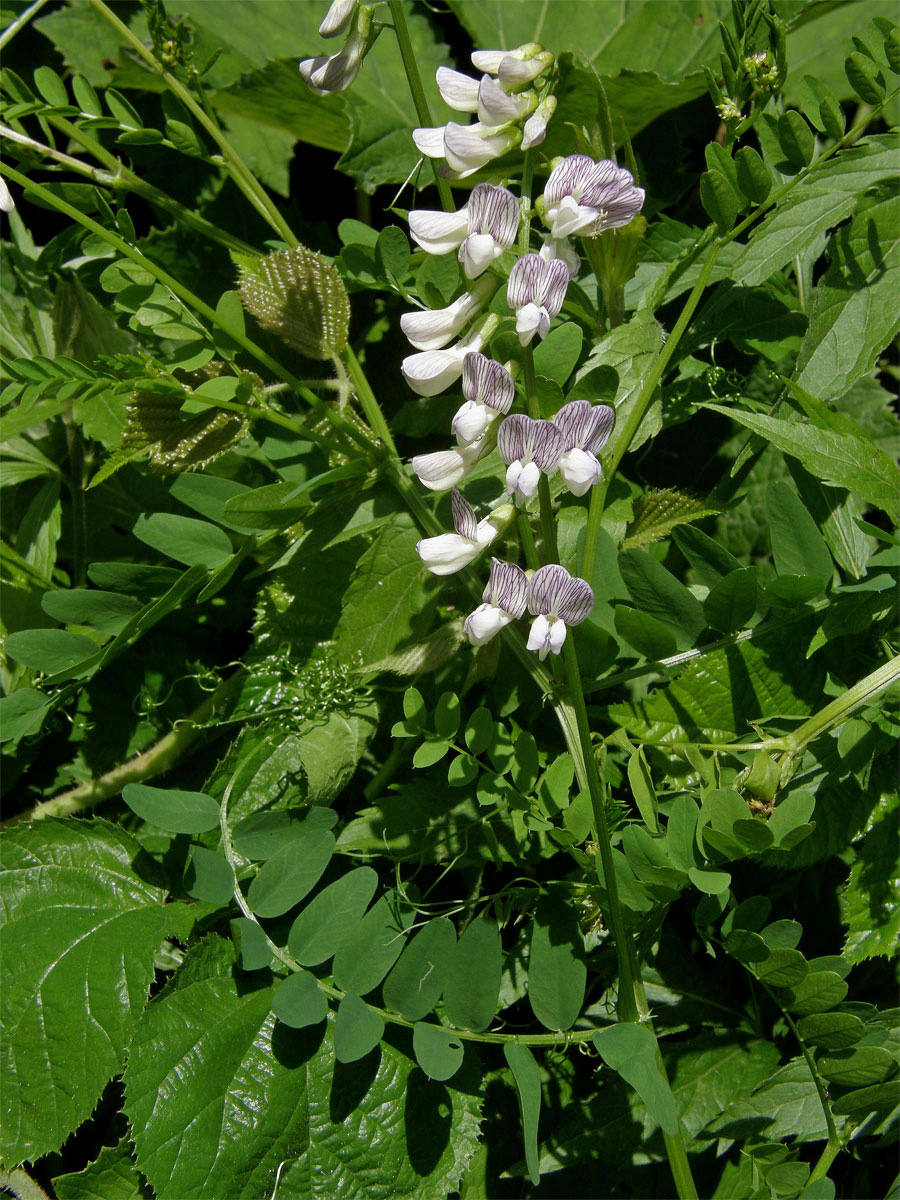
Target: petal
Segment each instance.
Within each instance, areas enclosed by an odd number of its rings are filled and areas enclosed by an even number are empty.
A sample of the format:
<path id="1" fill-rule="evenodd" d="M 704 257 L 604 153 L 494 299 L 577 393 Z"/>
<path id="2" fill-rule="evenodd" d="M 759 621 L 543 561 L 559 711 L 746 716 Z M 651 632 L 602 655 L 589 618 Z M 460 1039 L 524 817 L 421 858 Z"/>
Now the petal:
<path id="1" fill-rule="evenodd" d="M 521 506 L 535 495 L 539 484 L 540 476 L 540 468 L 536 462 L 532 461 L 523 466 L 517 481 L 515 491 L 517 505 Z"/>
<path id="2" fill-rule="evenodd" d="M 569 270 L 567 265 L 562 259 L 554 259 L 547 263 L 545 289 L 541 302 L 550 317 L 555 317 L 561 310 L 566 294 L 569 282 Z"/>
<path id="3" fill-rule="evenodd" d="M 546 655 L 549 643 L 549 624 L 545 615 L 537 615 L 532 623 L 527 643 L 527 650 L 538 651 L 542 660 Z"/>
<path id="4" fill-rule="evenodd" d="M 461 447 L 480 441 L 492 423 L 499 415 L 483 404 L 467 400 L 457 411 L 451 423 L 451 430 Z"/>
<path id="5" fill-rule="evenodd" d="M 462 382 L 463 393 L 467 399 L 486 405 L 495 411 L 504 414 L 508 413 L 513 403 L 515 392 L 514 382 L 510 374 L 503 366 L 481 353 L 474 353 L 466 356 L 463 363 Z"/>
<path id="6" fill-rule="evenodd" d="M 521 617 L 526 610 L 527 598 L 527 578 L 524 571 L 516 564 L 502 562 L 492 557 L 490 577 L 484 593 L 484 599 L 488 600 L 515 618 Z"/>
<path id="7" fill-rule="evenodd" d="M 562 435 L 552 422 L 544 420 L 536 420 L 531 423 L 532 437 L 531 447 L 534 460 L 542 471 L 548 474 L 555 470 L 560 458 L 564 452 L 565 445 Z"/>
<path id="8" fill-rule="evenodd" d="M 569 273 L 570 279 L 577 278 L 581 265 L 581 258 L 567 237 L 556 238 L 550 235 L 545 240 L 539 253 L 541 257 L 548 261 L 558 259 L 566 263 Z"/>
<path id="9" fill-rule="evenodd" d="M 516 460 L 508 466 L 505 477 L 505 485 L 506 491 L 509 495 L 517 497 L 516 503 L 519 504 L 517 494 L 518 484 L 523 468 L 521 460 Z"/>
<path id="10" fill-rule="evenodd" d="M 529 303 L 518 310 L 516 316 L 516 329 L 521 346 L 527 346 L 540 330 L 543 320 L 546 316 L 545 310 L 535 304 Z"/>
<path id="11" fill-rule="evenodd" d="M 571 155 L 562 160 L 551 172 L 543 193 L 545 206 L 557 205 L 563 197 L 574 195 L 579 199 L 584 188 L 590 184 L 596 174 L 597 163 L 586 155 Z"/>
<path id="12" fill-rule="evenodd" d="M 506 55 L 501 61 L 498 68 L 498 74 L 500 85 L 507 90 L 517 90 L 534 80 L 550 65 L 546 60 L 546 51 L 544 55 L 539 54 L 527 60 L 522 60 L 511 55 Z M 550 62 L 554 57 L 551 53 Z"/>
<path id="13" fill-rule="evenodd" d="M 549 623 L 548 638 L 548 649 L 555 655 L 559 654 L 565 641 L 567 632 L 566 623 L 560 619 Z"/>
<path id="14" fill-rule="evenodd" d="M 527 304 L 534 302 L 540 303 L 540 297 L 548 265 L 538 254 L 530 253 L 524 255 L 517 260 L 512 269 L 508 280 L 507 299 L 510 307 L 517 310 Z"/>
<path id="15" fill-rule="evenodd" d="M 408 215 L 409 228 L 414 239 L 427 253 L 439 255 L 447 253 L 457 248 L 465 237 L 468 230 L 468 217 L 467 206 L 455 213 L 446 213 L 429 210 L 411 210 Z"/>
<path id="16" fill-rule="evenodd" d="M 585 439 L 592 428 L 591 403 L 586 400 L 576 400 L 563 405 L 553 418 L 552 422 L 560 432 L 564 440 L 566 451 L 577 447 L 583 446 Z"/>
<path id="17" fill-rule="evenodd" d="M 489 233 L 482 234 L 470 234 L 463 242 L 460 248 L 459 257 L 463 264 L 467 279 L 474 279 L 480 276 L 487 268 L 503 251 L 503 247 L 498 245 Z"/>
<path id="18" fill-rule="evenodd" d="M 458 534 L 471 541 L 476 541 L 478 525 L 473 508 L 455 487 L 451 493 L 451 508 L 453 523 Z"/>
<path id="19" fill-rule="evenodd" d="M 627 192 L 620 196 L 603 213 L 603 228 L 617 228 L 628 224 L 643 206 L 645 194 L 643 189 L 637 188 L 630 188 Z"/>
<path id="20" fill-rule="evenodd" d="M 523 128 L 523 134 L 522 149 L 528 149 L 541 143 L 545 140 L 547 126 L 557 107 L 556 96 L 550 95 L 543 100 L 533 114 L 528 118 Z"/>
<path id="21" fill-rule="evenodd" d="M 602 473 L 600 464 L 594 455 L 576 447 L 566 452 L 562 457 L 558 465 L 561 476 L 569 491 L 576 496 L 582 496 L 596 483 L 600 480 Z"/>
<path id="22" fill-rule="evenodd" d="M 591 407 L 590 426 L 586 437 L 583 443 L 583 448 L 596 455 L 602 450 L 609 438 L 615 424 L 615 411 L 610 405 L 595 405 Z"/>
<path id="23" fill-rule="evenodd" d="M 488 603 L 483 603 L 471 613 L 467 617 L 464 623 L 464 631 L 472 645 L 482 645 L 495 636 L 511 621 L 512 617 L 507 613 L 503 612 L 500 608 Z"/>
<path id="24" fill-rule="evenodd" d="M 510 95 L 497 83 L 489 75 L 485 74 L 477 88 L 477 110 L 479 119 L 483 124 L 497 126 L 510 121 L 518 120 L 525 116 L 533 102 L 526 97 Z"/>
<path id="25" fill-rule="evenodd" d="M 445 127 L 425 127 L 415 128 L 412 133 L 413 140 L 420 153 L 428 157 L 439 158 L 444 157 Z"/>
<path id="26" fill-rule="evenodd" d="M 573 576 L 563 588 L 557 604 L 557 612 L 569 627 L 580 623 L 588 617 L 594 606 L 594 594 L 589 584 L 582 579 Z"/>
<path id="27" fill-rule="evenodd" d="M 488 233 L 496 243 L 505 248 L 512 247 L 517 235 L 520 215 L 518 200 L 508 189 L 487 184 L 479 184 L 473 190 L 467 207 L 469 216 L 469 230 L 473 233 Z"/>
<path id="28" fill-rule="evenodd" d="M 401 315 L 401 329 L 413 346 L 421 350 L 438 350 L 458 334 L 481 307 L 492 285 L 489 279 L 461 296 L 446 308 L 435 310 L 420 310 Z"/>
<path id="29" fill-rule="evenodd" d="M 15 208 L 15 204 L 4 179 L 0 176 L 0 211 L 8 213 L 12 212 Z"/>
<path id="30" fill-rule="evenodd" d="M 432 574 L 442 576 L 455 573 L 469 565 L 478 554 L 480 547 L 469 539 L 454 533 L 448 533 L 419 541 L 416 545 L 416 550 L 423 563 Z"/>
<path id="31" fill-rule="evenodd" d="M 538 569 L 529 580 L 527 600 L 528 608 L 533 615 L 550 613 L 557 609 L 557 603 L 572 578 L 567 570 L 558 564 L 549 564 Z"/>
<path id="32" fill-rule="evenodd" d="M 357 7 L 357 0 L 333 0 L 325 17 L 317 30 L 322 38 L 329 38 L 337 36 L 346 29 Z"/>
<path id="33" fill-rule="evenodd" d="M 474 457 L 460 450 L 451 449 L 415 456 L 412 460 L 412 468 L 422 484 L 431 491 L 442 491 L 450 489 L 464 477 L 474 461 Z"/>
<path id="34" fill-rule="evenodd" d="M 505 50 L 480 50 L 471 53 L 471 60 L 474 67 L 478 70 L 493 75 L 498 74 L 500 64 L 509 52 Z"/>
<path id="35" fill-rule="evenodd" d="M 404 377 L 411 388 L 421 396 L 434 396 L 450 387 L 459 377 L 462 367 L 462 356 L 453 349 L 426 351 L 408 356 L 402 361 L 401 368 Z"/>
<path id="36" fill-rule="evenodd" d="M 497 442 L 498 451 L 503 461 L 508 465 L 524 456 L 527 439 L 530 439 L 530 419 L 523 414 L 511 414 L 504 419 L 499 428 Z"/>
<path id="37" fill-rule="evenodd" d="M 460 112 L 475 113 L 478 109 L 479 81 L 460 72 L 442 66 L 437 69 L 435 78 L 442 98 L 449 107 Z"/>
<path id="38" fill-rule="evenodd" d="M 514 129 L 503 129 L 498 132 L 489 127 L 478 124 L 462 126 L 450 121 L 445 128 L 443 153 L 450 168 L 460 177 L 473 173 L 492 160 L 503 155 L 521 140 L 521 131 Z"/>

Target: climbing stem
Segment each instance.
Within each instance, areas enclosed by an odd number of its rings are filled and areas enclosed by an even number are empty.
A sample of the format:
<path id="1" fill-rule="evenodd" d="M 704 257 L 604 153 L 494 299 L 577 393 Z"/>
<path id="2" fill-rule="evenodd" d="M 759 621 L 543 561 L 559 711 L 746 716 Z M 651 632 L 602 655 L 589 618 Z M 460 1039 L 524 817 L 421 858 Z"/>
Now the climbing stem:
<path id="1" fill-rule="evenodd" d="M 433 127 L 433 120 L 428 102 L 422 84 L 415 53 L 409 34 L 402 0 L 388 0 L 393 26 L 408 82 L 419 122 L 425 127 Z M 436 185 L 443 209 L 448 212 L 455 211 L 451 190 L 446 180 L 438 172 L 438 167 L 435 159 L 430 159 Z"/>
<path id="2" fill-rule="evenodd" d="M 585 544 L 580 574 L 590 583 L 594 573 L 597 543 L 607 494 L 621 459 L 628 450 L 652 400 L 656 389 L 670 361 L 711 277 L 722 243 L 716 239 L 711 245 L 701 272 L 684 305 L 677 321 L 644 381 L 638 396 L 628 413 L 621 428 L 616 430 L 611 442 L 611 452 L 603 464 L 603 478 L 592 490 L 586 531 Z"/>

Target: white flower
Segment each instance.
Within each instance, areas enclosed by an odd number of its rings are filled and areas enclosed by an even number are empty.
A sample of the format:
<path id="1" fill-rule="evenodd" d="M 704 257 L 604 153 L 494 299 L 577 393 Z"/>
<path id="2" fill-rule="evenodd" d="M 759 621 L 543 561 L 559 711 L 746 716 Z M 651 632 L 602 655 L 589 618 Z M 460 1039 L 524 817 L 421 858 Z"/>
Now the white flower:
<path id="1" fill-rule="evenodd" d="M 354 14 L 359 0 L 333 0 L 325 17 L 319 27 L 318 31 L 321 37 L 326 38 L 337 36 L 345 30 Z"/>
<path id="2" fill-rule="evenodd" d="M 577 278 L 581 265 L 581 258 L 569 238 L 554 238 L 548 235 L 545 239 L 539 252 L 541 258 L 550 261 L 557 259 L 562 260 L 567 266 L 570 279 Z"/>
<path id="3" fill-rule="evenodd" d="M 587 582 L 571 575 L 560 565 L 552 564 L 539 568 L 528 583 L 527 602 L 529 611 L 535 616 L 526 647 L 537 652 L 542 661 L 551 652 L 558 655 L 565 641 L 568 626 L 578 624 L 587 618 L 594 606 L 594 594 Z"/>
<path id="4" fill-rule="evenodd" d="M 547 125 L 557 107 L 557 99 L 551 95 L 545 98 L 525 123 L 523 130 L 522 149 L 527 150 L 542 143 L 545 139 Z"/>
<path id="5" fill-rule="evenodd" d="M 465 401 L 453 418 L 451 429 L 461 447 L 469 446 L 480 442 L 496 420 L 510 411 L 514 397 L 514 382 L 507 369 L 478 352 L 467 354 L 463 362 L 462 384 Z"/>
<path id="6" fill-rule="evenodd" d="M 484 183 L 475 187 L 466 206 L 457 212 L 449 214 L 427 210 L 412 210 L 408 216 L 410 231 L 414 239 L 429 254 L 444 254 L 459 247 L 459 256 L 467 278 L 475 279 L 501 254 L 515 243 L 519 222 L 519 207 L 515 197 L 508 189 Z"/>
<path id="7" fill-rule="evenodd" d="M 472 645 L 481 645 L 493 638 L 503 627 L 524 614 L 526 607 L 527 579 L 523 570 L 515 564 L 502 562 L 492 557 L 490 576 L 483 594 L 483 603 L 467 616 L 464 625 L 464 631 Z"/>
<path id="8" fill-rule="evenodd" d="M 615 411 L 608 405 L 592 405 L 588 400 L 577 400 L 564 405 L 553 418 L 553 423 L 562 435 L 565 443 L 565 452 L 559 460 L 559 470 L 570 492 L 577 496 L 584 495 L 602 476 L 601 466 L 596 456 L 607 442 L 615 422 Z"/>
<path id="9" fill-rule="evenodd" d="M 429 157 L 446 159 L 447 168 L 443 173 L 451 177 L 463 178 L 480 169 L 492 160 L 505 154 L 521 141 L 521 131 L 515 128 L 491 126 L 478 122 L 465 126 L 449 121 L 445 127 L 421 127 L 413 130 L 413 140 L 422 154 Z"/>
<path id="10" fill-rule="evenodd" d="M 437 69 L 435 77 L 442 98 L 447 105 L 456 111 L 472 113 L 478 111 L 478 96 L 479 82 L 463 73 L 442 66 Z"/>
<path id="11" fill-rule="evenodd" d="M 433 491 L 444 491 L 453 487 L 463 479 L 479 456 L 480 447 L 472 446 L 463 448 L 441 451 L 415 456 L 412 460 L 412 467 L 423 486 Z"/>
<path id="12" fill-rule="evenodd" d="M 555 469 L 564 450 L 564 442 L 561 434 L 551 422 L 543 420 L 534 420 L 522 414 L 512 414 L 504 419 L 498 431 L 497 446 L 501 457 L 507 465 L 506 482 L 506 491 L 515 497 L 516 504 L 520 507 L 535 494 L 542 471 L 548 475 Z"/>
<path id="13" fill-rule="evenodd" d="M 511 51 L 499 50 L 480 50 L 472 53 L 471 60 L 476 69 L 498 77 L 501 86 L 507 91 L 517 91 L 528 84 L 553 65 L 556 57 L 537 43 L 527 43 Z"/>
<path id="14" fill-rule="evenodd" d="M 464 357 L 470 352 L 478 351 L 497 326 L 499 319 L 495 314 L 486 314 L 473 326 L 468 335 L 454 346 L 445 350 L 430 350 L 407 356 L 401 364 L 401 370 L 409 386 L 421 396 L 434 396 L 450 387 L 461 375 Z"/>
<path id="15" fill-rule="evenodd" d="M 592 236 L 606 229 L 627 225 L 642 208 L 645 192 L 635 187 L 632 174 L 609 160 L 597 162 L 584 155 L 572 155 L 560 162 L 551 173 L 543 194 L 543 219 L 554 238 L 577 234 Z"/>
<path id="16" fill-rule="evenodd" d="M 355 24 L 341 51 L 331 56 L 322 56 L 301 61 L 299 67 L 301 75 L 314 94 L 322 96 L 347 89 L 355 80 L 368 47 L 372 23 L 371 9 L 364 6 L 357 9 Z"/>
<path id="17" fill-rule="evenodd" d="M 4 179 L 0 175 L 0 211 L 8 213 L 12 212 L 15 208 L 15 204 Z"/>
<path id="18" fill-rule="evenodd" d="M 477 110 L 479 122 L 487 126 L 499 126 L 511 121 L 517 121 L 526 116 L 537 105 L 537 97 L 533 92 L 526 94 L 509 94 L 486 73 L 478 85 L 477 94 Z"/>
<path id="19" fill-rule="evenodd" d="M 440 349 L 460 333 L 469 320 L 477 314 L 495 290 L 496 282 L 489 277 L 485 277 L 446 308 L 437 310 L 421 310 L 404 314 L 400 318 L 401 329 L 415 348 L 425 351 Z"/>
<path id="20" fill-rule="evenodd" d="M 552 317 L 556 316 L 562 307 L 569 281 L 569 268 L 563 260 L 546 261 L 539 254 L 531 253 L 522 256 L 514 265 L 509 277 L 507 293 L 508 304 L 516 311 L 516 327 L 520 342 L 523 346 L 528 345 L 535 335 L 546 337 Z"/>
<path id="21" fill-rule="evenodd" d="M 425 566 L 432 574 L 440 576 L 456 573 L 474 560 L 484 546 L 488 545 L 497 535 L 498 529 L 489 517 L 477 522 L 472 507 L 455 487 L 451 494 L 451 506 L 453 521 L 456 532 L 421 540 L 416 544 L 416 550 Z"/>

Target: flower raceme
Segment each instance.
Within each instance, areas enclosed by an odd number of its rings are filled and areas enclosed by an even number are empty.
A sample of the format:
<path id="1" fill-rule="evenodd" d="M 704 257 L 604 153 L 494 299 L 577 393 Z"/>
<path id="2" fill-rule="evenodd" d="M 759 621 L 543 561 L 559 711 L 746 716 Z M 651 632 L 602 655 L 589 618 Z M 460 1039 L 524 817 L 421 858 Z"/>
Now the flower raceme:
<path id="1" fill-rule="evenodd" d="M 506 491 L 515 498 L 516 505 L 520 507 L 534 495 L 537 489 L 541 473 L 550 474 L 557 466 L 565 447 L 562 434 L 551 422 L 544 420 L 534 420 L 522 414 L 512 414 L 504 419 L 498 431 L 497 446 L 501 457 L 507 465 L 506 480 Z"/>
<path id="2" fill-rule="evenodd" d="M 568 627 L 578 624 L 587 618 L 594 606 L 594 594 L 588 583 L 582 579 L 572 576 L 561 565 L 551 564 L 538 569 L 530 579 L 527 592 L 527 608 L 534 617 L 526 648 L 537 652 L 542 661 L 548 653 L 559 654 L 565 641 Z"/>
<path id="3" fill-rule="evenodd" d="M 529 253 L 519 258 L 513 267 L 508 280 L 507 299 L 510 306 L 516 313 L 516 329 L 522 346 L 528 345 L 536 334 L 542 338 L 546 337 L 551 319 L 560 313 L 569 283 L 569 266 L 561 259 L 546 260 L 536 253 Z"/>
<path id="4" fill-rule="evenodd" d="M 503 251 L 512 247 L 516 240 L 519 223 L 519 206 L 513 194 L 505 188 L 480 183 L 473 190 L 467 205 L 456 213 L 445 213 L 427 210 L 412 210 L 408 216 L 410 231 L 414 239 L 426 253 L 440 255 L 459 247 L 459 257 L 468 279 L 478 278 Z"/>
<path id="5" fill-rule="evenodd" d="M 469 353 L 463 359 L 462 386 L 465 402 L 457 411 L 450 426 L 460 447 L 467 447 L 479 443 L 495 421 L 508 413 L 513 403 L 515 391 L 513 379 L 507 369 L 480 353 Z"/>
<path id="6" fill-rule="evenodd" d="M 608 405 L 593 405 L 587 400 L 577 400 L 564 405 L 553 418 L 552 423 L 561 432 L 565 445 L 565 451 L 560 458 L 558 465 L 562 477 L 569 491 L 577 496 L 582 496 L 601 478 L 602 470 L 597 456 L 609 438 L 615 422 L 615 411 Z"/>
<path id="7" fill-rule="evenodd" d="M 485 546 L 497 536 L 498 527 L 489 516 L 478 523 L 472 507 L 455 487 L 451 494 L 451 509 L 455 532 L 420 540 L 416 546 L 416 550 L 428 570 L 434 575 L 441 576 L 456 573 L 471 563 Z"/>
<path id="8" fill-rule="evenodd" d="M 492 557 L 490 576 L 483 593 L 483 603 L 467 616 L 464 625 L 464 631 L 472 645 L 481 645 L 490 640 L 508 624 L 524 615 L 527 602 L 527 578 L 524 571 L 515 564 L 502 562 Z"/>
<path id="9" fill-rule="evenodd" d="M 641 209 L 645 196 L 644 190 L 635 186 L 631 173 L 610 160 L 598 162 L 584 155 L 572 155 L 562 160 L 550 174 L 542 198 L 542 218 L 554 239 L 572 235 L 593 236 L 607 229 L 617 228 L 628 224 Z"/>

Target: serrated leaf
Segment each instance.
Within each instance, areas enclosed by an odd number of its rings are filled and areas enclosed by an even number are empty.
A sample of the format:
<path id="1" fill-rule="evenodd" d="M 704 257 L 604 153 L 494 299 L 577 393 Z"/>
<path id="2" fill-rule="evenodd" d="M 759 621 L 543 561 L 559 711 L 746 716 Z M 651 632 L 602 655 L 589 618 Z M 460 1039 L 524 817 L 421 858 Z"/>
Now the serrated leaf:
<path id="1" fill-rule="evenodd" d="M 703 519 L 720 511 L 717 507 L 708 505 L 703 501 L 673 489 L 644 492 L 634 503 L 633 517 L 626 530 L 626 536 L 621 546 L 622 550 L 645 546 L 668 536 L 676 526 Z"/>
<path id="2" fill-rule="evenodd" d="M 183 918 L 183 905 L 164 905 L 164 890 L 141 879 L 131 867 L 142 847 L 120 828 L 99 820 L 63 821 L 48 818 L 31 827 L 12 827 L 3 837 L 4 983 L 0 1000 L 3 1010 L 3 1154 L 10 1165 L 58 1149 L 69 1133 L 88 1118 L 109 1078 L 119 1073 L 154 976 L 154 959 L 163 939 Z"/>
<path id="3" fill-rule="evenodd" d="M 53 1188 L 58 1200 L 147 1200 L 149 1193 L 141 1176 L 135 1165 L 129 1140 L 124 1138 L 117 1146 L 103 1147 L 97 1158 L 81 1171 L 56 1176 L 53 1180 Z"/>
<path id="4" fill-rule="evenodd" d="M 857 845 L 848 880 L 841 896 L 841 918 L 847 929 L 843 953 L 851 962 L 858 963 L 875 956 L 893 954 L 900 936 L 900 886 L 896 874 L 896 825 L 897 795 L 889 800 L 881 802 L 862 841 Z"/>
<path id="5" fill-rule="evenodd" d="M 337 269 L 320 254 L 300 245 L 287 250 L 274 252 L 261 259 L 240 258 L 240 297 L 246 309 L 254 315 L 263 328 L 273 332 L 287 344 L 312 359 L 328 359 L 339 355 L 346 346 L 349 327 L 350 309 L 346 289 Z"/>

